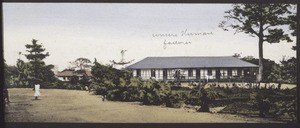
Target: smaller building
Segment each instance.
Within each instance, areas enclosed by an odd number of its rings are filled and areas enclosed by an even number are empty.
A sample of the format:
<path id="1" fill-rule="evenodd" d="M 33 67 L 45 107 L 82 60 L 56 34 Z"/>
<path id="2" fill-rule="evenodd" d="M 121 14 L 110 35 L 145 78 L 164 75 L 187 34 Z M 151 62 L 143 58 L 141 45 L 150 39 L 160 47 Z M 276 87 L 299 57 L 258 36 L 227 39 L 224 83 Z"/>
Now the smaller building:
<path id="1" fill-rule="evenodd" d="M 59 80 L 67 82 L 70 81 L 71 77 L 77 77 L 78 79 L 79 80 L 83 78 L 83 77 L 87 77 L 88 79 L 92 79 L 90 78 L 94 75 L 91 74 L 91 71 L 87 70 L 64 70 L 62 71 L 57 73 L 56 75 Z"/>

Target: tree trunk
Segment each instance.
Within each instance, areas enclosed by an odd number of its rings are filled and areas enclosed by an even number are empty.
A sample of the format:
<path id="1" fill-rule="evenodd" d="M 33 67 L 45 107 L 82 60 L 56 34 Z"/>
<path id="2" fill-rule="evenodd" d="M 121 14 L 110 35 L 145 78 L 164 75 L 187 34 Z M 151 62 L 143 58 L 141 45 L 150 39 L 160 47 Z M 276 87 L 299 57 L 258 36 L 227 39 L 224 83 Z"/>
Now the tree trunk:
<path id="1" fill-rule="evenodd" d="M 261 82 L 261 81 L 263 78 L 263 38 L 261 37 L 259 37 L 259 72 L 257 77 L 257 81 L 260 82 Z"/>
<path id="2" fill-rule="evenodd" d="M 263 31 L 264 22 L 263 24 L 262 4 L 259 4 L 260 9 L 259 18 L 259 31 L 258 35 L 259 39 L 259 72 L 257 78 L 257 82 L 261 82 L 263 79 L 263 48 L 264 36 L 263 32 L 264 30 Z"/>

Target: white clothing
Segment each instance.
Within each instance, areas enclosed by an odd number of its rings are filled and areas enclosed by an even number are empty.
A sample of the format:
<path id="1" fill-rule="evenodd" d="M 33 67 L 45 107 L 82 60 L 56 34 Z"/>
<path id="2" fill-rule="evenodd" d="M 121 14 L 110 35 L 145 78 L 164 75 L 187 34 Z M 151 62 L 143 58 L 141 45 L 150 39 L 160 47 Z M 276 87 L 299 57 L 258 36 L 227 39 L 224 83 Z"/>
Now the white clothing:
<path id="1" fill-rule="evenodd" d="M 40 92 L 40 86 L 41 85 L 37 84 L 35 86 L 35 91 L 34 96 L 40 96 L 41 95 Z"/>

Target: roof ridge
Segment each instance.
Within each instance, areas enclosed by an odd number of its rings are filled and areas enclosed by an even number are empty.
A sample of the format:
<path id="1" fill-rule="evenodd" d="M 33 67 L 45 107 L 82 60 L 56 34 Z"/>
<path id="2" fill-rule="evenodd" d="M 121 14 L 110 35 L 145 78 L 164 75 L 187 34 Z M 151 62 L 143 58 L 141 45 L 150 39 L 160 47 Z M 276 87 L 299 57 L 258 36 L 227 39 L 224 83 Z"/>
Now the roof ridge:
<path id="1" fill-rule="evenodd" d="M 156 56 L 158 57 L 153 56 L 151 57 L 147 57 L 131 65 L 127 66 L 127 69 L 140 68 L 180 68 L 201 67 L 220 67 L 218 68 L 225 67 L 257 67 L 257 65 L 247 62 L 235 57 L 229 56 Z"/>

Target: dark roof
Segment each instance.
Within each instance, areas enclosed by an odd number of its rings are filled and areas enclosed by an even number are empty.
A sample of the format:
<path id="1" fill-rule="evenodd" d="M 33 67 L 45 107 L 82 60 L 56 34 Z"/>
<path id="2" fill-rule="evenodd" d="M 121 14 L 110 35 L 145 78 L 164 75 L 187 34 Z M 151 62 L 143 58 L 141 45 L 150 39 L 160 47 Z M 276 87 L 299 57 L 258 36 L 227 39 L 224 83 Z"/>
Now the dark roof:
<path id="1" fill-rule="evenodd" d="M 76 76 L 83 76 L 84 74 L 85 73 L 80 73 L 73 71 L 69 70 L 65 70 L 61 72 L 59 72 L 55 75 L 61 77 L 70 77 L 75 75 Z M 91 71 L 87 71 L 85 72 L 87 76 L 92 76 Z"/>
<path id="2" fill-rule="evenodd" d="M 220 67 L 218 68 L 227 67 L 258 67 L 258 66 L 248 62 L 239 59 L 235 57 L 227 56 L 204 57 L 187 57 L 184 56 L 180 57 L 148 57 L 127 67 L 126 69 L 156 69 L 175 68 L 207 68 Z"/>

